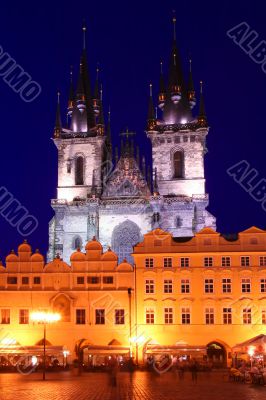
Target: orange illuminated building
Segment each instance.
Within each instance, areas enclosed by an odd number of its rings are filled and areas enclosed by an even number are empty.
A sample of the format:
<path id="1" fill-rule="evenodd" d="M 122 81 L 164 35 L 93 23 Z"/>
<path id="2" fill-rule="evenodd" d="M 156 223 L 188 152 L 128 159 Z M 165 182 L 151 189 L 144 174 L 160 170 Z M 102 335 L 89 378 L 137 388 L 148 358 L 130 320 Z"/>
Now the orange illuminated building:
<path id="1" fill-rule="evenodd" d="M 102 364 L 113 354 L 124 360 L 131 357 L 140 364 L 167 354 L 172 358 L 188 359 L 192 357 L 204 362 L 210 361 L 217 364 L 230 364 L 239 351 L 238 344 L 266 333 L 266 231 L 253 227 L 234 236 L 226 237 L 206 227 L 191 238 L 176 238 L 159 228 L 143 236 L 144 240 L 136 245 L 133 252 L 134 267 L 126 261 L 119 264 L 115 253 L 110 249 L 104 252 L 100 243 L 94 239 L 87 243 L 85 253 L 78 250 L 73 253 L 69 265 L 58 257 L 46 265 L 42 255 L 37 252 L 33 253 L 29 244 L 25 242 L 18 247 L 18 254 L 11 252 L 6 259 L 6 266 L 0 266 L 0 357 L 14 357 L 20 354 L 41 357 L 43 334 L 42 326 L 30 321 L 30 313 L 34 311 L 55 311 L 60 313 L 61 320 L 47 327 L 47 354 L 51 357 L 64 358 L 66 353 L 70 362 L 82 353 L 84 363 L 92 366 Z M 254 349 L 255 353 L 265 354 L 265 344 L 262 339 L 261 345 Z M 241 349 L 242 353 L 248 352 L 248 348 Z"/>

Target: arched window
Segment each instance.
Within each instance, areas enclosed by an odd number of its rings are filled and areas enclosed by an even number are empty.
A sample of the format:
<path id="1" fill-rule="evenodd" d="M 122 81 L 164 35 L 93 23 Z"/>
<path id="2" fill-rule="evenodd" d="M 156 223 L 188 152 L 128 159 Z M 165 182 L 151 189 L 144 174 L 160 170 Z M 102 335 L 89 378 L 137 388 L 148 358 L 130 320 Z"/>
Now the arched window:
<path id="1" fill-rule="evenodd" d="M 75 161 L 75 184 L 78 185 L 83 185 L 84 183 L 84 160 L 82 156 L 78 156 Z"/>
<path id="2" fill-rule="evenodd" d="M 173 156 L 173 160 L 174 174 L 174 178 L 182 178 L 183 176 L 183 152 L 181 151 L 176 151 Z"/>
<path id="3" fill-rule="evenodd" d="M 82 246 L 82 239 L 78 236 L 74 238 L 73 243 L 73 249 L 75 249 L 75 250 L 79 248 L 80 250 Z"/>

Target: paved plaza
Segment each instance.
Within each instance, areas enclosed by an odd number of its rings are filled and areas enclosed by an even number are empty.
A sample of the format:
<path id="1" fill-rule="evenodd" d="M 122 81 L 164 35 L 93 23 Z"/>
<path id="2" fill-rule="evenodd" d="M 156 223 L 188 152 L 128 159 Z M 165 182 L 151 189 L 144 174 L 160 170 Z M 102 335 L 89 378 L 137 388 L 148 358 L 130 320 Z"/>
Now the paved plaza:
<path id="1" fill-rule="evenodd" d="M 257 400 L 264 399 L 266 395 L 266 387 L 234 382 L 228 382 L 222 374 L 214 372 L 209 374 L 203 373 L 199 374 L 197 383 L 192 383 L 189 372 L 180 382 L 177 374 L 170 372 L 160 375 L 143 372 L 137 372 L 132 374 L 126 373 L 119 373 L 117 387 L 111 387 L 108 374 L 102 373 L 85 373 L 80 377 L 74 376 L 69 372 L 57 374 L 51 373 L 47 375 L 47 381 L 43 382 L 39 373 L 24 376 L 19 374 L 0 374 L 0 400 L 7 400 L 86 400 L 154 400 L 175 400 L 202 399 L 207 400 L 211 399 L 220 400 L 236 399 L 247 400 Z"/>

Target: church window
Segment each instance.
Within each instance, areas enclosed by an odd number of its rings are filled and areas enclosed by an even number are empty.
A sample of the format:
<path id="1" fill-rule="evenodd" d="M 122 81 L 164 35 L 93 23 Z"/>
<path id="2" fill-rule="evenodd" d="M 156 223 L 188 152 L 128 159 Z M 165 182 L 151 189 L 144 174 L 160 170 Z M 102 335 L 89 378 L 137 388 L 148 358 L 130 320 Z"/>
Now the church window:
<path id="1" fill-rule="evenodd" d="M 176 221 L 176 227 L 178 228 L 182 226 L 182 222 L 183 222 L 181 218 L 182 217 L 177 216 Z"/>
<path id="2" fill-rule="evenodd" d="M 176 143 L 180 143 L 180 138 L 178 135 L 176 138 L 175 136 L 174 142 Z"/>
<path id="3" fill-rule="evenodd" d="M 71 161 L 69 158 L 67 161 L 67 173 L 71 173 Z"/>
<path id="4" fill-rule="evenodd" d="M 78 185 L 83 185 L 84 183 L 84 160 L 82 156 L 78 156 L 75 161 L 75 184 Z"/>
<path id="5" fill-rule="evenodd" d="M 183 137 L 183 142 L 188 142 L 188 137 L 186 136 Z"/>
<path id="6" fill-rule="evenodd" d="M 174 174 L 174 178 L 182 178 L 183 174 L 183 153 L 180 151 L 176 151 L 174 154 L 173 158 Z"/>
<path id="7" fill-rule="evenodd" d="M 195 136 L 194 135 L 190 137 L 190 142 L 193 142 L 191 143 L 195 142 Z"/>
<path id="8" fill-rule="evenodd" d="M 169 137 L 167 140 L 167 143 L 171 143 L 172 141 Z"/>
<path id="9" fill-rule="evenodd" d="M 78 236 L 74 238 L 73 244 L 73 248 L 74 250 L 79 249 L 82 247 L 82 241 L 80 237 Z"/>

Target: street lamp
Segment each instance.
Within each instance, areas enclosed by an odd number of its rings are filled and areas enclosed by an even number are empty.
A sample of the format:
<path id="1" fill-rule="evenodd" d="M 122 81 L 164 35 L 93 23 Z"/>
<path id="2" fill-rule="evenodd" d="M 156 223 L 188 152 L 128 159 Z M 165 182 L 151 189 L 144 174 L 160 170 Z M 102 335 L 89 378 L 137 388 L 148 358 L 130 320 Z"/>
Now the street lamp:
<path id="1" fill-rule="evenodd" d="M 46 378 L 46 325 L 50 323 L 54 323 L 59 321 L 61 319 L 61 315 L 59 313 L 45 312 L 32 312 L 30 315 L 30 319 L 34 322 L 41 324 L 43 324 L 44 329 L 43 342 L 43 380 L 47 379 Z"/>

